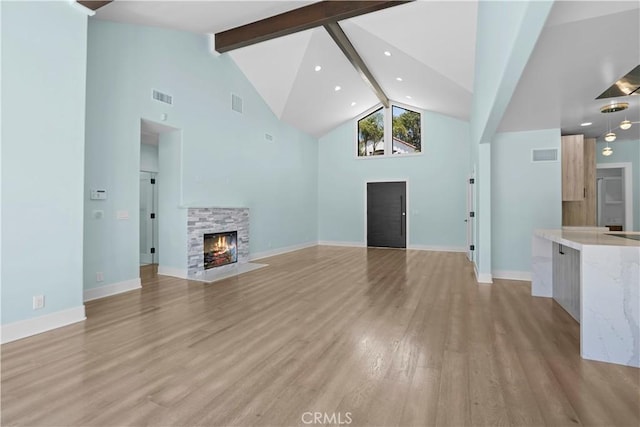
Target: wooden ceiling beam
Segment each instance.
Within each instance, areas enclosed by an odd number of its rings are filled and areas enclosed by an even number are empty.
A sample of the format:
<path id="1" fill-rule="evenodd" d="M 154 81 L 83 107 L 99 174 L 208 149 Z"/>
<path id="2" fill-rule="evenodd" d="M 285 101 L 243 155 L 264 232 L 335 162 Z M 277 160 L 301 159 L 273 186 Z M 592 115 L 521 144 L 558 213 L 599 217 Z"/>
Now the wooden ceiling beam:
<path id="1" fill-rule="evenodd" d="M 359 74 L 363 80 L 373 91 L 385 108 L 389 108 L 390 104 L 389 100 L 385 93 L 372 74 L 361 57 L 340 26 L 337 22 L 325 24 L 324 27 L 329 34 Z"/>
<path id="2" fill-rule="evenodd" d="M 112 0 L 77 0 L 77 2 L 85 7 L 90 9 L 94 11 L 112 2 Z"/>
<path id="3" fill-rule="evenodd" d="M 378 1 L 323 1 L 299 8 L 215 34 L 215 47 L 217 52 L 222 53 L 298 32 L 310 29 L 379 10 L 407 3 L 414 0 Z"/>

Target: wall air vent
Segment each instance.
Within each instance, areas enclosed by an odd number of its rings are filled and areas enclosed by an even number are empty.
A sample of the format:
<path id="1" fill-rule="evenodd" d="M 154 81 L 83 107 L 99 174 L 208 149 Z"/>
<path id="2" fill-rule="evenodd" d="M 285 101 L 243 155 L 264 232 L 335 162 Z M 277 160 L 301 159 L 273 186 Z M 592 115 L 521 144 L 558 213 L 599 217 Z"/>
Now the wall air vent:
<path id="1" fill-rule="evenodd" d="M 233 94 L 232 95 L 231 102 L 231 106 L 232 110 L 237 112 L 239 113 L 243 113 L 243 100 L 240 96 Z"/>
<path id="2" fill-rule="evenodd" d="M 532 162 L 558 162 L 558 148 L 551 148 L 549 149 L 532 149 Z"/>
<path id="3" fill-rule="evenodd" d="M 173 105 L 173 99 L 171 95 L 161 92 L 157 90 L 153 89 L 152 96 L 154 100 L 170 105 Z"/>

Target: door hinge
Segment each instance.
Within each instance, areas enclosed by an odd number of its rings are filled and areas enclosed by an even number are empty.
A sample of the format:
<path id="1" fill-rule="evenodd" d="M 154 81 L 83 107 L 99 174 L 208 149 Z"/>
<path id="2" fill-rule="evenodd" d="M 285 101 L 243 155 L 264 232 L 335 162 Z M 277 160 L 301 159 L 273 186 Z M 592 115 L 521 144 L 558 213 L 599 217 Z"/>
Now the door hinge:
<path id="1" fill-rule="evenodd" d="M 150 216 L 151 219 L 155 219 L 156 218 L 156 214 L 155 213 L 151 213 Z"/>
<path id="2" fill-rule="evenodd" d="M 474 216 L 475 218 L 475 213 L 476 212 L 472 211 L 469 213 L 469 216 L 473 218 Z"/>
<path id="3" fill-rule="evenodd" d="M 469 251 L 474 251 L 475 249 L 475 245 L 470 245 L 469 249 L 471 250 Z"/>
<path id="4" fill-rule="evenodd" d="M 151 178 L 150 181 L 151 184 L 156 184 L 156 180 L 155 178 Z"/>
<path id="5" fill-rule="evenodd" d="M 469 183 L 472 184 L 476 183 L 475 182 L 475 180 L 476 179 L 473 178 L 469 179 Z"/>
<path id="6" fill-rule="evenodd" d="M 151 247 L 153 248 L 150 248 L 150 252 L 151 254 L 155 254 L 155 248 Z"/>

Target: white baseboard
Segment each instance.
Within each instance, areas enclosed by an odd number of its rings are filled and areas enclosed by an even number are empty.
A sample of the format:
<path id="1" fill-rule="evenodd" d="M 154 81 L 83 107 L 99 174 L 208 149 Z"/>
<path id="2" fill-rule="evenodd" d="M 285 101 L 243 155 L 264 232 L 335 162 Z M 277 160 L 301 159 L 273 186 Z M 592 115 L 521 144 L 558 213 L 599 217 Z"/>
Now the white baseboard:
<path id="1" fill-rule="evenodd" d="M 479 273 L 477 269 L 477 266 L 474 262 L 474 271 L 476 278 L 477 283 L 493 284 L 492 275 L 488 273 Z"/>
<path id="2" fill-rule="evenodd" d="M 85 314 L 85 307 L 83 305 L 73 308 L 56 312 L 33 318 L 2 325 L 1 330 L 1 343 L 6 343 L 31 336 L 82 321 L 86 319 Z"/>
<path id="3" fill-rule="evenodd" d="M 464 247 L 456 247 L 442 246 L 420 245 L 412 245 L 414 244 L 408 246 L 408 249 L 426 251 L 450 252 L 460 252 L 464 253 L 468 250 Z"/>
<path id="4" fill-rule="evenodd" d="M 318 245 L 325 246 L 331 246 L 352 247 L 366 247 L 366 243 L 364 242 L 359 242 L 337 241 L 320 241 L 319 240 Z"/>
<path id="5" fill-rule="evenodd" d="M 249 259 L 251 261 L 287 253 L 311 247 L 317 246 L 317 242 L 309 242 L 301 244 L 286 247 L 250 254 Z"/>
<path id="6" fill-rule="evenodd" d="M 83 296 L 85 302 L 118 294 L 141 288 L 141 279 L 139 278 L 118 282 L 98 287 L 84 290 Z"/>
<path id="7" fill-rule="evenodd" d="M 160 275 L 175 277 L 183 279 L 187 279 L 188 277 L 188 270 L 186 269 L 181 269 L 172 267 L 168 267 L 160 265 L 159 264 L 157 274 Z"/>
<path id="8" fill-rule="evenodd" d="M 492 271 L 493 278 L 499 279 L 514 280 L 527 281 L 531 281 L 532 276 L 530 271 L 516 271 L 496 270 Z"/>
<path id="9" fill-rule="evenodd" d="M 411 244 L 407 246 L 407 249 L 416 250 L 430 251 L 451 252 L 466 252 L 466 247 L 435 246 L 425 245 L 415 245 Z M 328 246 L 357 247 L 367 247 L 366 242 L 355 242 L 333 241 L 319 241 L 317 245 Z"/>

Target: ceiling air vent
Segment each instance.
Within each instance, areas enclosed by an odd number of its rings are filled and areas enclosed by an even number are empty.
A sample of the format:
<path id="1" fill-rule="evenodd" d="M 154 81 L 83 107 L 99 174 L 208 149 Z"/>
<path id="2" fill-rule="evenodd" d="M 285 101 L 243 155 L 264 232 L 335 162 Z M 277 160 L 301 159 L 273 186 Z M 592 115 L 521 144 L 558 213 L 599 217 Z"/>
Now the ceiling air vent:
<path id="1" fill-rule="evenodd" d="M 532 162 L 554 162 L 558 161 L 558 148 L 552 148 L 548 149 L 532 149 Z"/>
<path id="2" fill-rule="evenodd" d="M 240 96 L 233 94 L 232 95 L 231 102 L 231 106 L 232 110 L 237 112 L 239 113 L 243 113 L 243 100 Z"/>
<path id="3" fill-rule="evenodd" d="M 164 93 L 154 89 L 153 92 L 152 96 L 154 100 L 170 105 L 173 105 L 173 99 L 171 95 Z"/>

